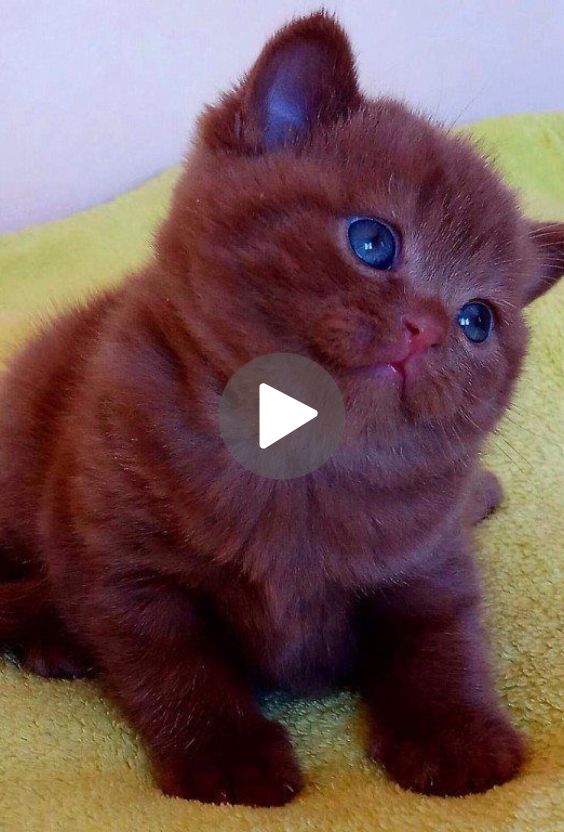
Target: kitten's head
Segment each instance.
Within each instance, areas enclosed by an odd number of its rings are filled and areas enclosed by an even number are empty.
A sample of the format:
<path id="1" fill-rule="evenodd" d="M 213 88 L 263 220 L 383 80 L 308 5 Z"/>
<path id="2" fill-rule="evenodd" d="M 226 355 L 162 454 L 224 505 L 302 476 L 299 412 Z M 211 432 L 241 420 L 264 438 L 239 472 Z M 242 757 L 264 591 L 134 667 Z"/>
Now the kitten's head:
<path id="1" fill-rule="evenodd" d="M 527 339 L 522 308 L 556 282 L 564 268 L 564 225 L 534 225 L 523 217 L 512 193 L 466 139 L 445 132 L 394 100 L 364 98 L 357 85 L 354 61 L 347 38 L 333 18 L 321 13 L 293 22 L 274 36 L 242 83 L 202 116 L 196 147 L 178 187 L 171 216 L 159 236 L 159 256 L 185 283 L 194 337 L 200 340 L 211 364 L 224 380 L 251 358 L 269 352 L 297 352 L 313 358 L 329 370 L 341 388 L 355 430 L 395 444 L 434 431 L 461 437 L 478 436 L 491 428 L 505 407 L 523 359 Z"/>

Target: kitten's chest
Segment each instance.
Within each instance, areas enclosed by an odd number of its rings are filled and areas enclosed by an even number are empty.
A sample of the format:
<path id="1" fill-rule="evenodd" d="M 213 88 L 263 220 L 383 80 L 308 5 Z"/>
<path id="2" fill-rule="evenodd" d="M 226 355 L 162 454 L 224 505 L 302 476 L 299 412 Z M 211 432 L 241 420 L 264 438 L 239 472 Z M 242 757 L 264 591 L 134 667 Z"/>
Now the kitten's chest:
<path id="1" fill-rule="evenodd" d="M 224 608 L 231 620 L 242 648 L 256 674 L 259 683 L 296 692 L 320 691 L 345 680 L 354 666 L 355 640 L 353 624 L 354 601 L 342 588 L 311 578 L 308 584 L 305 574 L 299 578 L 287 575 L 277 580 L 273 577 L 263 584 L 241 585 Z"/>
<path id="2" fill-rule="evenodd" d="M 297 487 L 278 493 L 258 519 L 241 513 L 231 516 L 230 533 L 218 547 L 229 566 L 230 579 L 221 581 L 220 608 L 252 668 L 257 670 L 260 679 L 277 687 L 305 691 L 326 687 L 344 680 L 355 665 L 355 608 L 358 599 L 395 574 L 405 560 L 409 527 L 414 522 L 413 515 L 407 520 L 392 515 L 390 508 L 377 503 L 366 493 L 359 494 L 350 489 L 299 492 Z"/>

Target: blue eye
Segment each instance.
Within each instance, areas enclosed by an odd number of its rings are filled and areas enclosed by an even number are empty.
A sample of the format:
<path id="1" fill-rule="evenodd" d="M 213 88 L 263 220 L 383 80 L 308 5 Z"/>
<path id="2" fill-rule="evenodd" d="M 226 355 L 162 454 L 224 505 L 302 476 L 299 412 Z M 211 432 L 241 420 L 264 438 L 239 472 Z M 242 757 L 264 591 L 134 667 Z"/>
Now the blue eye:
<path id="1" fill-rule="evenodd" d="M 373 268 L 381 270 L 389 270 L 393 265 L 396 255 L 397 246 L 395 234 L 384 222 L 368 217 L 354 217 L 348 219 L 348 237 L 349 243 L 355 255 L 362 261 Z"/>
<path id="2" fill-rule="evenodd" d="M 489 306 L 479 300 L 474 300 L 464 305 L 459 312 L 457 318 L 457 322 L 468 339 L 476 343 L 480 343 L 486 340 L 489 336 L 493 328 L 493 314 Z"/>

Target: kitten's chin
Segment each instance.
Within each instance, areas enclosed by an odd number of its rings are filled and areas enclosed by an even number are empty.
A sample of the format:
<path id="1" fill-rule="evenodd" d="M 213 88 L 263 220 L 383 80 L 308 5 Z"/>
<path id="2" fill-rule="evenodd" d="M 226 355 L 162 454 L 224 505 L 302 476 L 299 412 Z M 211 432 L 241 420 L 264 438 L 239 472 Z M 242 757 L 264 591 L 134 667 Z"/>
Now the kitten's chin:
<path id="1" fill-rule="evenodd" d="M 378 364 L 365 367 L 344 370 L 339 374 L 338 383 L 343 395 L 347 417 L 347 423 L 351 437 L 365 435 L 367 431 L 377 431 L 381 437 L 395 439 L 399 426 L 404 425 L 406 420 L 402 404 L 404 381 L 403 374 L 399 372 L 390 364 Z"/>
<path id="2" fill-rule="evenodd" d="M 400 364 L 379 364 L 346 370 L 341 376 L 341 383 L 349 415 L 354 414 L 353 421 L 360 432 L 367 427 L 377 430 L 392 441 L 409 426 L 422 425 L 452 419 L 460 405 L 459 391 L 453 388 L 443 374 L 434 373 L 421 366 L 420 362 L 411 360 Z"/>

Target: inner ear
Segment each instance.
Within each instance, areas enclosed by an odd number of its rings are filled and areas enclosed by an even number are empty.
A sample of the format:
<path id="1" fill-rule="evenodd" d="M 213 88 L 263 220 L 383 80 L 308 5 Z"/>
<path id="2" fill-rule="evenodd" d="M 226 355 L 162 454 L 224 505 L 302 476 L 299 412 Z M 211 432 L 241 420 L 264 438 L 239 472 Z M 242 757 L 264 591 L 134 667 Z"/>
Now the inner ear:
<path id="1" fill-rule="evenodd" d="M 553 223 L 530 222 L 529 227 L 529 235 L 537 251 L 537 259 L 538 267 L 526 288 L 525 303 L 530 303 L 557 283 L 564 274 L 564 223 L 551 222 Z"/>
<path id="2" fill-rule="evenodd" d="M 361 97 L 358 88 L 355 65 L 349 42 L 344 32 L 332 17 L 321 13 L 294 22 L 281 31 L 268 43 L 249 76 L 247 84 L 247 117 L 256 124 L 264 150 L 270 150 L 310 133 L 316 124 L 327 124 L 342 119 L 359 106 Z"/>
<path id="3" fill-rule="evenodd" d="M 362 97 L 358 88 L 355 65 L 348 38 L 333 17 L 323 11 L 292 22 L 275 34 L 267 44 L 253 67 L 240 86 L 222 100 L 221 104 L 209 110 L 201 123 L 203 138 L 212 146 L 222 145 L 241 152 L 267 152 L 308 137 L 317 125 L 327 125 L 345 118 L 362 104 Z"/>
<path id="4" fill-rule="evenodd" d="M 317 121 L 326 120 L 328 116 L 326 102 L 330 100 L 331 83 L 333 79 L 329 78 L 327 56 L 322 44 L 304 41 L 292 42 L 276 52 L 257 76 L 250 102 L 250 109 L 255 118 L 264 149 L 270 150 L 309 132 Z"/>

